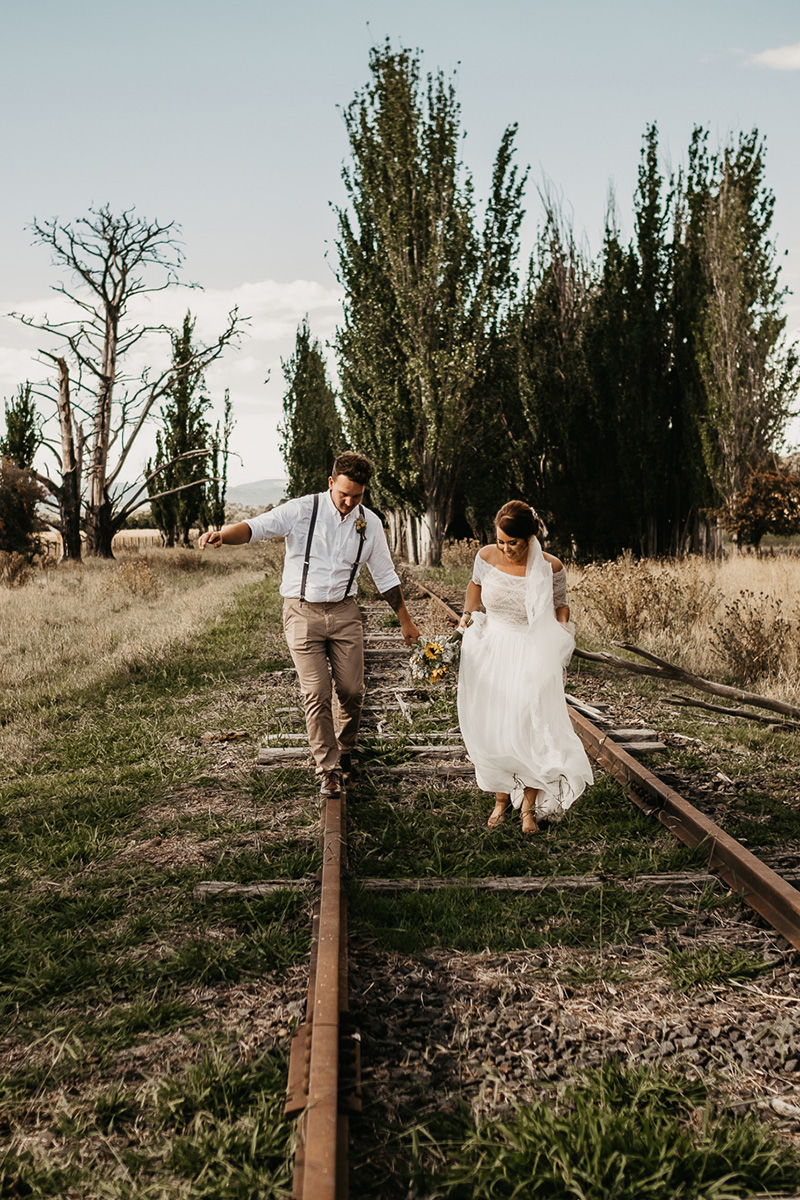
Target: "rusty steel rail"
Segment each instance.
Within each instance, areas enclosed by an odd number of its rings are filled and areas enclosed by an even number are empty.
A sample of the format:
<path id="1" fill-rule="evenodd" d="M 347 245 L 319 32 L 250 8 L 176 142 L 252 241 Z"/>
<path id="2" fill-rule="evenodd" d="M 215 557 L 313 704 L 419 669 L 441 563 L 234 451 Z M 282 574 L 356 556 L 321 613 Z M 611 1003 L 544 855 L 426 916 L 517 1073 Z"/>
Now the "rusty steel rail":
<path id="1" fill-rule="evenodd" d="M 571 721 L 589 757 L 622 784 L 630 799 L 648 814 L 654 816 L 683 843 L 692 847 L 702 847 L 708 855 L 709 867 L 756 912 L 761 916 L 795 948 L 800 950 L 800 892 L 640 763 L 589 720 L 568 705 Z M 460 615 L 427 585 L 416 579 L 421 590 L 446 611 L 451 620 L 458 622 Z"/>
<path id="2" fill-rule="evenodd" d="M 348 1194 L 347 1155 L 349 1136 L 349 1110 L 360 1110 L 360 1063 L 357 1036 L 348 1028 L 348 981 L 346 901 L 342 885 L 342 875 L 346 860 L 345 794 L 324 802 L 320 894 L 314 915 L 310 973 L 305 1024 L 298 1029 L 292 1041 L 285 1113 L 298 1116 L 297 1141 L 292 1197 L 296 1200 L 346 1200 Z"/>

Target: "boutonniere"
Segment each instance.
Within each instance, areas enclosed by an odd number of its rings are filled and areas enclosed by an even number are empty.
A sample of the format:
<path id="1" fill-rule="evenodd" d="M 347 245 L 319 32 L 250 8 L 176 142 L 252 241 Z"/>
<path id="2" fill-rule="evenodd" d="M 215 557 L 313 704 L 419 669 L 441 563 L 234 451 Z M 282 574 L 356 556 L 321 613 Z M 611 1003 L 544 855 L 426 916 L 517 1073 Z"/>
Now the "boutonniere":
<path id="1" fill-rule="evenodd" d="M 355 525 L 356 529 L 362 540 L 365 538 L 367 526 L 366 520 L 362 517 L 357 517 Z"/>

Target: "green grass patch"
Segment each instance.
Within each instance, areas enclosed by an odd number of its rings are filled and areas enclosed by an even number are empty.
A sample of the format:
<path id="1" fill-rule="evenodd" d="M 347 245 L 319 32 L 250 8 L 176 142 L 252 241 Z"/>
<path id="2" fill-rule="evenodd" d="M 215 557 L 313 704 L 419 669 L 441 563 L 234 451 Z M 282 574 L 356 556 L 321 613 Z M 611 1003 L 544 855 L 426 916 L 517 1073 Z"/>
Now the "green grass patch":
<path id="1" fill-rule="evenodd" d="M 292 1182 L 293 1124 L 283 1114 L 286 1067 L 284 1056 L 270 1051 L 245 1064 L 232 1046 L 214 1046 L 180 1076 L 150 1082 L 134 1090 L 111 1085 L 87 1098 L 64 1097 L 57 1111 L 42 1114 L 64 1143 L 59 1151 L 0 1156 L 0 1194 L 10 1196 L 58 1196 L 70 1190 L 90 1200 L 154 1200 L 168 1195 L 183 1200 L 240 1200 L 244 1197 L 285 1200 Z"/>
<path id="2" fill-rule="evenodd" d="M 142 877 L 128 876 L 113 894 L 90 892 L 61 898 L 46 894 L 22 904 L 20 899 L 6 915 L 6 928 L 0 958 L 0 1013 L 23 1012 L 23 1023 L 39 1028 L 49 1012 L 108 1003 L 113 996 L 122 994 L 143 1006 L 148 995 L 156 1005 L 176 987 L 248 979 L 302 960 L 308 953 L 310 930 L 307 898 L 283 891 L 248 901 L 231 898 L 220 908 L 194 901 L 189 887 L 196 875 L 161 878 L 155 905 L 153 901 L 154 871 L 148 870 Z"/>
<path id="3" fill-rule="evenodd" d="M 686 992 L 699 987 L 736 982 L 744 982 L 755 978 L 770 967 L 769 963 L 738 948 L 722 946 L 701 947 L 689 950 L 670 945 L 664 963 L 676 989 Z"/>
<path id="4" fill-rule="evenodd" d="M 358 1196 L 387 1200 L 408 1195 L 434 1195 L 445 1200 L 568 1200 L 720 1200 L 796 1188 L 800 1163 L 796 1150 L 780 1141 L 752 1115 L 736 1116 L 717 1107 L 702 1082 L 682 1080 L 660 1068 L 627 1068 L 611 1063 L 585 1075 L 581 1082 L 547 1087 L 540 1100 L 494 1119 L 476 1120 L 463 1110 L 453 1116 L 409 1114 L 409 1126 L 403 1132 L 371 1129 L 364 1117 L 362 1145 L 371 1144 L 369 1161 L 364 1151 L 355 1163 Z"/>
<path id="5" fill-rule="evenodd" d="M 4 890 L 4 935 L 0 949 L 0 1007 L 7 1029 L 0 1095 L 2 1135 L 50 1128 L 57 1138 L 52 1145 L 0 1157 L 0 1194 L 142 1200 L 286 1196 L 290 1185 L 290 1125 L 284 1118 L 285 1060 L 276 1052 L 246 1063 L 221 1031 L 214 990 L 261 980 L 308 958 L 311 922 L 308 896 L 284 892 L 256 898 L 203 902 L 192 894 L 200 878 L 239 881 L 312 875 L 320 861 L 316 844 L 296 828 L 317 820 L 317 803 L 309 772 L 297 772 L 293 828 L 280 840 L 258 834 L 274 827 L 274 801 L 286 798 L 287 788 L 270 797 L 260 772 L 227 772 L 222 800 L 216 757 L 230 750 L 201 743 L 203 731 L 236 724 L 256 746 L 263 731 L 264 711 L 251 698 L 265 671 L 285 662 L 277 589 L 258 583 L 232 595 L 230 609 L 166 658 L 143 660 L 89 688 L 36 702 L 37 743 L 29 764 L 10 770 L 0 788 L 0 874 Z M 234 719 L 220 704 L 220 691 L 235 695 L 242 688 Z"/>
<path id="6" fill-rule="evenodd" d="M 678 913 L 658 894 L 649 890 L 632 893 L 610 885 L 580 894 L 568 891 L 544 891 L 536 893 L 490 893 L 455 887 L 430 892 L 414 891 L 385 894 L 364 891 L 353 884 L 348 911 L 350 928 L 353 934 L 373 939 L 383 947 L 412 955 L 438 946 L 462 952 L 479 952 L 485 949 L 498 953 L 557 944 L 601 950 L 605 944 L 621 944 L 655 929 L 683 925 L 686 913 Z"/>
<path id="7" fill-rule="evenodd" d="M 800 842 L 800 809 L 790 806 L 779 796 L 767 795 L 761 792 L 748 791 L 739 793 L 726 818 L 726 829 L 733 837 L 761 847 L 782 847 Z"/>
<path id="8" fill-rule="evenodd" d="M 434 876 L 461 877 L 541 875 L 552 879 L 561 875 L 600 873 L 620 878 L 706 866 L 703 851 L 680 846 L 671 835 L 627 800 L 617 782 L 603 775 L 569 811 L 561 825 L 551 825 L 534 837 L 522 836 L 519 814 L 513 810 L 497 830 L 488 830 L 486 823 L 493 799 L 472 789 L 421 789 L 410 805 L 367 795 L 358 804 L 357 828 L 351 839 L 350 867 L 360 876 L 393 878 Z"/>

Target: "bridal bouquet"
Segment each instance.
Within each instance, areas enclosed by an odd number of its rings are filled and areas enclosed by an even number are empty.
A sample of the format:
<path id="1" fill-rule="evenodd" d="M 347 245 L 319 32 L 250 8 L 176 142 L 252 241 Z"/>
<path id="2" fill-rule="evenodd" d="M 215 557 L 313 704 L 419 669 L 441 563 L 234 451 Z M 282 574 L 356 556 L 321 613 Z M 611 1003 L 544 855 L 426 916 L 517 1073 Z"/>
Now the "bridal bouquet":
<path id="1" fill-rule="evenodd" d="M 414 680 L 435 683 L 442 679 L 451 667 L 455 667 L 458 661 L 463 633 L 461 628 L 451 634 L 427 639 L 421 635 L 411 652 L 410 667 L 411 676 Z"/>

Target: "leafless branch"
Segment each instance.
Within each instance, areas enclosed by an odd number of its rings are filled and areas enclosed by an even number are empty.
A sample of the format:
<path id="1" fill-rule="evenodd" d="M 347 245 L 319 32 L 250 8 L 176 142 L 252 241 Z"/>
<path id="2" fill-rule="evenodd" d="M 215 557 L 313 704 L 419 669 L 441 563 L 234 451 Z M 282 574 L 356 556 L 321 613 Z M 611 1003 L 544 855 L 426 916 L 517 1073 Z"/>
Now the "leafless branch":
<path id="1" fill-rule="evenodd" d="M 110 487 L 118 477 L 130 451 L 131 446 L 157 400 L 168 392 L 174 381 L 175 367 L 170 365 L 147 389 L 147 395 L 143 402 L 133 429 L 113 471 L 107 476 L 107 482 Z M 212 345 L 200 348 L 182 365 L 182 369 L 200 373 L 221 356 L 227 345 L 239 337 L 245 319 L 239 317 L 238 308 L 229 311 L 227 327 Z"/>
<path id="2" fill-rule="evenodd" d="M 121 524 L 134 511 L 145 504 L 199 485 L 204 485 L 214 481 L 214 477 L 209 476 L 196 479 L 184 484 L 150 495 L 144 494 L 150 481 L 169 467 L 183 461 L 199 457 L 208 456 L 210 451 L 199 450 L 185 453 L 162 465 L 148 475 L 143 483 L 139 485 L 133 497 L 119 510 L 118 519 Z"/>
<path id="3" fill-rule="evenodd" d="M 800 729 L 800 722 L 789 720 L 781 720 L 776 722 L 776 718 L 762 713 L 755 713 L 743 708 L 711 704 L 698 699 L 694 699 L 675 694 L 672 698 L 673 703 L 683 706 L 688 706 L 741 719 L 746 719 L 773 726 L 777 724 L 784 728 Z"/>

